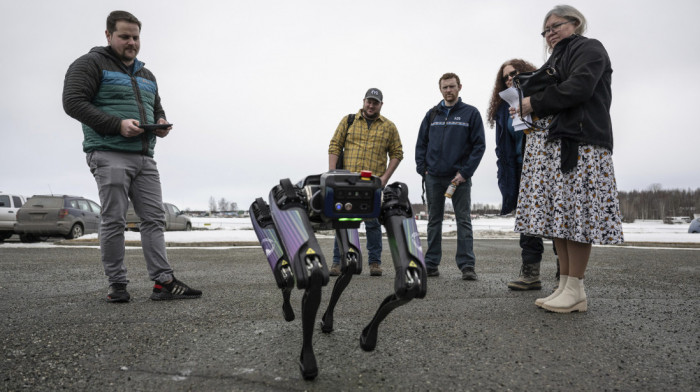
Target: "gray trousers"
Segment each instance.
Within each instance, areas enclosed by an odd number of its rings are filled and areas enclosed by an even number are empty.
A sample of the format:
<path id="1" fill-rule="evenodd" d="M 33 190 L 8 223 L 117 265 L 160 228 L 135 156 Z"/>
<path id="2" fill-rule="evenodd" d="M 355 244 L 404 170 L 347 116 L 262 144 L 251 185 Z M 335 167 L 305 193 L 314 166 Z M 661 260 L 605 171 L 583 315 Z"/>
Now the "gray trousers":
<path id="1" fill-rule="evenodd" d="M 165 213 L 163 208 L 160 178 L 155 160 L 145 155 L 106 151 L 94 151 L 87 154 L 87 163 L 96 181 L 102 208 L 102 219 L 100 229 L 100 244 L 102 261 L 106 275 L 110 283 L 128 283 L 126 266 L 124 262 L 125 250 L 125 242 L 124 235 L 128 205 L 128 200 L 131 199 L 135 212 L 141 219 L 140 230 L 142 247 L 150 280 L 158 282 L 167 282 L 173 277 L 173 271 L 167 259 L 164 237 Z"/>

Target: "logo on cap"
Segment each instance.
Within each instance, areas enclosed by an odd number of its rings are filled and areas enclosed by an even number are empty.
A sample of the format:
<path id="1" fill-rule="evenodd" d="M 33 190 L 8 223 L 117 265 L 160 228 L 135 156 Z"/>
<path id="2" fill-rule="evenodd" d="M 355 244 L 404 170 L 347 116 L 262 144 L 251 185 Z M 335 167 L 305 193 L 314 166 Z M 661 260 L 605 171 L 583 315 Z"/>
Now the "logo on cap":
<path id="1" fill-rule="evenodd" d="M 371 88 L 366 92 L 365 99 L 374 99 L 378 101 L 379 102 L 383 102 L 383 97 L 382 92 L 378 89 L 375 88 Z"/>

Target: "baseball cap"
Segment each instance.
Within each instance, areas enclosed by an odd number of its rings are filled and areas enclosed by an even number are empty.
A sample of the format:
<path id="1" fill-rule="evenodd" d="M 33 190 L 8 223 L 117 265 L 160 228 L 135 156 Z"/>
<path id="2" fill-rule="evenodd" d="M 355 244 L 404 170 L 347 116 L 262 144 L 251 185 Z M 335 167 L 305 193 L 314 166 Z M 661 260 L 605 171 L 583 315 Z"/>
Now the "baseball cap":
<path id="1" fill-rule="evenodd" d="M 381 103 L 383 102 L 383 95 L 382 93 L 379 89 L 375 88 L 371 88 L 366 92 L 365 96 L 365 100 L 366 99 L 370 98 L 376 100 Z"/>

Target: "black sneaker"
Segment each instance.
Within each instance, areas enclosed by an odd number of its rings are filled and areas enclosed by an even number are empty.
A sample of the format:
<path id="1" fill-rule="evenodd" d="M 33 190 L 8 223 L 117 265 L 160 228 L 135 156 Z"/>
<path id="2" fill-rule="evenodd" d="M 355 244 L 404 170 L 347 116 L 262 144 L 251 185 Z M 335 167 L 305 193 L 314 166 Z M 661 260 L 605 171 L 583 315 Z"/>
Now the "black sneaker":
<path id="1" fill-rule="evenodd" d="M 465 280 L 477 280 L 477 276 L 474 270 L 474 267 L 465 267 L 463 271 L 462 272 L 462 279 Z"/>
<path id="2" fill-rule="evenodd" d="M 427 276 L 430 277 L 438 277 L 440 274 L 438 269 L 437 268 L 433 269 L 428 268 L 427 271 Z"/>
<path id="3" fill-rule="evenodd" d="M 126 289 L 127 283 L 112 283 L 109 287 L 107 296 L 106 301 L 116 303 L 125 302 L 130 302 L 130 295 Z"/>
<path id="4" fill-rule="evenodd" d="M 203 294 L 200 290 L 196 290 L 191 288 L 181 281 L 173 277 L 172 281 L 167 284 L 155 282 L 152 295 L 150 297 L 151 300 L 157 300 L 189 299 L 198 298 Z"/>

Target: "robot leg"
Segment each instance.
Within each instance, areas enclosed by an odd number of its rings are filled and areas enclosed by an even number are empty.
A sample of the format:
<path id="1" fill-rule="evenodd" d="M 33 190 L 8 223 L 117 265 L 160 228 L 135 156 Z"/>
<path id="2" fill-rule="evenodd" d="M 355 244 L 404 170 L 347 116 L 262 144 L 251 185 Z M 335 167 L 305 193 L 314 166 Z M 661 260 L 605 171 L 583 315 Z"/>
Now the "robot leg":
<path id="1" fill-rule="evenodd" d="M 282 307 L 284 318 L 288 322 L 294 320 L 295 317 L 293 309 L 290 303 L 290 297 L 291 291 L 294 286 L 294 278 L 288 258 L 285 254 L 275 228 L 270 211 L 269 205 L 261 198 L 257 198 L 251 205 L 249 212 L 253 227 L 257 237 L 267 258 L 278 286 L 282 290 L 283 302 Z"/>
<path id="2" fill-rule="evenodd" d="M 328 269 L 322 252 L 308 218 L 308 213 L 305 207 L 305 199 L 300 189 L 294 187 L 288 179 L 280 180 L 280 185 L 273 188 L 269 195 L 270 208 L 273 221 L 286 254 L 289 258 L 298 288 L 303 289 L 308 287 L 313 274 L 318 274 L 324 287 L 329 281 Z"/>
<path id="3" fill-rule="evenodd" d="M 302 349 L 299 361 L 300 370 L 304 379 L 313 380 L 318 374 L 318 369 L 312 345 L 313 330 L 317 313 L 321 298 L 321 288 L 329 282 L 329 274 L 325 259 L 311 227 L 305 205 L 305 198 L 301 189 L 294 187 L 288 179 L 280 180 L 280 185 L 273 188 L 270 193 L 269 198 L 271 215 L 286 254 L 290 259 L 292 270 L 297 282 L 297 288 L 305 290 L 302 300 L 302 322 L 303 336 Z"/>
<path id="4" fill-rule="evenodd" d="M 376 347 L 378 327 L 381 322 L 394 309 L 407 303 L 414 298 L 424 298 L 427 291 L 427 273 L 417 228 L 408 196 L 408 190 L 406 185 L 402 183 L 394 183 L 384 188 L 382 209 L 380 220 L 386 228 L 388 240 L 396 273 L 395 282 L 395 292 L 384 299 L 371 321 L 364 329 L 360 337 L 360 347 L 366 351 L 372 351 Z"/>
<path id="5" fill-rule="evenodd" d="M 349 283 L 353 274 L 361 274 L 362 260 L 358 229 L 336 229 L 336 237 L 339 245 L 339 249 L 341 256 L 341 275 L 336 279 L 331 296 L 328 307 L 322 318 L 321 325 L 322 332 L 329 333 L 333 331 L 333 317 L 334 309 L 342 293 Z"/>

